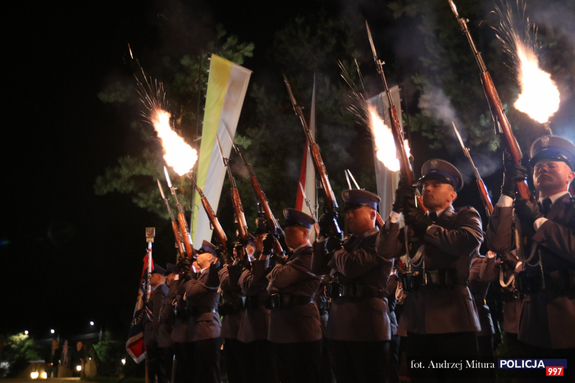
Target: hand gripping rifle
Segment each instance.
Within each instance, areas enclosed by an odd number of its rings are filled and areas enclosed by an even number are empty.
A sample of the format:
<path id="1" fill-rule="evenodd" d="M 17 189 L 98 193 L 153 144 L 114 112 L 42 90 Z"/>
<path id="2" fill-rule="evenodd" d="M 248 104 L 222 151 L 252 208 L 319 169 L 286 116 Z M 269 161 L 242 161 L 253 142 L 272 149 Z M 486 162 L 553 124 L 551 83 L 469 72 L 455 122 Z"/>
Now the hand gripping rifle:
<path id="1" fill-rule="evenodd" d="M 250 237 L 246 220 L 241 201 L 235 180 L 231 171 L 229 164 L 229 159 L 224 156 L 223 148 L 222 148 L 219 136 L 216 135 L 218 145 L 224 166 L 226 167 L 231 186 L 231 197 L 234 210 L 238 227 L 238 237 L 241 243 L 244 247 L 246 246 Z M 243 260 L 245 254 L 238 254 Z"/>
<path id="2" fill-rule="evenodd" d="M 473 41 L 467 26 L 468 19 L 465 19 L 459 16 L 458 12 L 453 0 L 448 0 L 452 10 L 458 22 L 463 33 L 466 37 L 470 45 L 473 54 L 479 67 L 480 73 L 480 77 L 484 91 L 496 128 L 496 133 L 503 134 L 507 143 L 507 146 L 513 158 L 517 164 L 521 164 L 522 153 L 507 118 L 500 99 L 492 79 L 488 71 L 480 53 L 477 49 Z M 530 194 L 529 189 L 525 181 L 517 181 L 517 188 L 522 198 L 530 199 Z"/>
<path id="3" fill-rule="evenodd" d="M 474 164 L 470 154 L 469 148 L 465 147 L 461 137 L 453 121 L 452 122 L 453 127 L 459 141 L 463 152 L 468 159 L 475 174 L 476 181 L 480 196 L 484 206 L 487 216 L 490 217 L 493 212 L 493 206 L 490 198 L 488 192 L 487 188 L 480 175 L 478 170 Z"/>
<path id="4" fill-rule="evenodd" d="M 214 231 L 218 240 L 223 248 L 223 252 L 222 256 L 223 258 L 224 264 L 230 264 L 233 260 L 228 252 L 227 247 L 227 237 L 211 205 L 204 194 L 201 188 L 199 187 L 190 173 L 188 173 L 188 177 L 190 178 L 195 189 L 198 193 L 207 216 Z"/>
<path id="5" fill-rule="evenodd" d="M 227 132 L 232 143 L 232 146 L 241 159 L 248 170 L 254 191 L 261 207 L 263 211 L 264 217 L 267 225 L 268 233 L 274 237 L 273 249 L 275 254 L 280 257 L 282 257 L 284 253 L 284 249 L 278 239 L 284 237 L 284 233 L 270 208 L 267 198 L 258 181 L 252 166 L 247 162 L 239 148 L 234 141 L 228 129 Z"/>
<path id="6" fill-rule="evenodd" d="M 337 201 L 329 180 L 328 175 L 317 144 L 310 130 L 303 114 L 303 107 L 298 106 L 286 76 L 284 74 L 284 80 L 295 113 L 299 118 L 309 143 L 309 148 L 316 172 L 319 174 L 321 184 L 326 197 L 325 200 L 325 211 L 333 217 L 333 221 L 329 233 L 320 233 L 324 236 L 331 235 L 341 239 L 343 238 L 343 234 L 337 222 L 338 210 L 338 206 Z"/>
<path id="7" fill-rule="evenodd" d="M 179 256 L 178 260 L 186 255 L 186 252 L 179 229 L 178 224 L 171 210 L 168 199 L 165 196 L 161 184 L 159 180 L 157 180 L 158 187 L 160 191 L 162 199 L 163 199 L 168 211 L 171 220 L 173 232 L 174 234 Z"/>
<path id="8" fill-rule="evenodd" d="M 177 197 L 176 188 L 173 187 L 166 167 L 164 165 L 164 171 L 167 183 L 170 189 L 176 203 L 178 211 L 178 221 L 181 235 L 184 244 L 187 257 L 194 257 L 194 251 L 192 246 L 192 242 L 185 216 L 183 207 L 179 202 Z"/>

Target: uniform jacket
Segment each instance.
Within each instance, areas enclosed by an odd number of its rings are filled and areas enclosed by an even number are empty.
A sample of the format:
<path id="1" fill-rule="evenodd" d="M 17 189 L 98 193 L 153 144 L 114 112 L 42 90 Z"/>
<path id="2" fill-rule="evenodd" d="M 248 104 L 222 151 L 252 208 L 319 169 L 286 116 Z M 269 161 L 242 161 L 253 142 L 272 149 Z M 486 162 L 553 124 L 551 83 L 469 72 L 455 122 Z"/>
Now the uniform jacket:
<path id="1" fill-rule="evenodd" d="M 357 299 L 345 297 L 332 300 L 325 336 L 328 339 L 347 341 L 386 341 L 391 339 L 391 326 L 386 298 L 368 297 Z M 374 291 L 380 291 L 384 294 L 393 263 L 390 259 L 384 256 L 376 250 L 376 243 L 380 238 L 379 230 L 375 228 L 358 235 L 351 235 L 344 243 L 344 248 L 334 252 L 327 265 L 333 270 L 334 280 L 340 283 L 353 283 L 365 286 Z"/>
<path id="2" fill-rule="evenodd" d="M 172 342 L 182 343 L 189 342 L 188 325 L 188 320 L 183 318 L 179 315 L 177 315 L 174 320 L 171 336 Z M 184 310 L 186 303 L 184 299 L 185 293 L 186 283 L 181 274 L 179 281 L 175 281 L 176 283 L 176 294 L 175 298 L 176 302 L 176 309 L 180 310 Z"/>
<path id="3" fill-rule="evenodd" d="M 160 323 L 158 335 L 158 347 L 170 347 L 173 342 L 171 338 L 171 335 L 174 323 L 175 316 L 173 304 L 176 298 L 176 296 L 178 281 L 173 280 L 168 288 L 168 293 L 165 299 L 160 312 Z"/>
<path id="4" fill-rule="evenodd" d="M 225 303 L 242 301 L 243 294 L 239 286 L 239 275 L 235 276 L 236 272 L 235 271 L 236 266 L 225 266 L 219 271 L 220 287 L 220 291 L 222 295 L 222 302 Z M 221 337 L 229 339 L 237 339 L 238 334 L 242 318 L 244 314 L 243 309 L 239 309 L 223 315 L 222 324 Z"/>
<path id="5" fill-rule="evenodd" d="M 479 332 L 480 326 L 476 306 L 468 286 L 461 284 L 457 284 L 450 288 L 438 288 L 434 286 L 420 286 L 418 291 L 408 291 L 400 320 L 399 327 L 405 331 L 423 334 L 435 334 L 459 332 Z M 412 268 L 412 271 L 422 271 L 424 262 L 426 270 L 455 269 L 459 278 L 466 281 L 469 276 L 469 267 L 475 250 L 481 243 L 483 239 L 481 221 L 479 213 L 471 207 L 462 207 L 455 211 L 451 205 L 439 215 L 436 222 L 428 227 L 423 238 L 423 245 L 422 262 Z"/>
<path id="6" fill-rule="evenodd" d="M 147 319 L 145 324 L 144 331 L 144 344 L 147 345 L 158 341 L 158 336 L 160 325 L 159 319 L 160 315 L 160 311 L 164 303 L 164 301 L 168 293 L 168 287 L 165 283 L 161 283 L 155 287 L 150 299 L 147 303 L 147 307 L 152 314 L 151 320 Z"/>
<path id="7" fill-rule="evenodd" d="M 477 253 L 471 262 L 469 280 L 469 288 L 474 298 L 478 312 L 479 320 L 481 329 L 477 334 L 477 336 L 488 336 L 494 334 L 495 330 L 492 319 L 489 307 L 485 301 L 490 283 L 481 279 L 480 276 L 483 261 L 486 257 Z"/>
<path id="8" fill-rule="evenodd" d="M 217 311 L 220 295 L 218 292 L 218 285 L 212 286 L 207 284 L 209 273 L 214 271 L 211 266 L 205 269 L 201 272 L 197 279 L 192 279 L 186 283 L 186 298 L 188 306 L 192 312 L 196 310 L 204 311 L 211 310 L 213 311 L 203 312 L 196 314 L 190 314 L 188 321 L 188 327 L 189 341 L 192 342 L 220 337 L 221 327 L 220 317 Z"/>
<path id="9" fill-rule="evenodd" d="M 284 343 L 308 342 L 322 339 L 322 332 L 319 312 L 315 302 L 302 305 L 295 305 L 284 308 L 272 308 L 268 339 L 271 342 Z M 311 272 L 312 249 L 311 245 L 297 248 L 284 265 L 278 263 L 267 276 L 270 293 L 288 294 L 294 296 L 308 297 L 313 301 L 321 279 Z"/>
<path id="10" fill-rule="evenodd" d="M 575 333 L 572 329 L 575 322 L 575 298 L 560 294 L 552 289 L 546 289 L 525 297 L 523 304 L 519 326 L 519 340 L 539 347 L 552 348 L 575 348 Z M 575 200 L 567 193 L 555 201 L 546 217 L 547 221 L 538 228 L 531 240 L 531 246 L 536 246 L 542 261 L 544 273 L 550 273 L 560 270 L 575 270 Z M 490 249 L 497 252 L 508 251 L 513 247 L 513 207 L 496 206 L 490 221 L 487 235 L 488 245 Z M 538 266 L 535 268 L 526 264 L 526 269 L 539 270 Z M 527 245 L 526 252 L 531 249 Z"/>
<path id="11" fill-rule="evenodd" d="M 260 304 L 257 308 L 244 310 L 243 316 L 238 334 L 238 340 L 245 343 L 261 340 L 267 340 L 270 318 L 270 309 Z M 269 261 L 253 260 L 251 270 L 244 270 L 239 280 L 239 284 L 246 297 L 258 296 L 262 300 L 269 296 L 267 289 L 267 281 L 266 276 L 271 269 L 269 266 Z"/>
<path id="12" fill-rule="evenodd" d="M 522 299 L 518 298 L 515 298 L 511 300 L 503 302 L 503 330 L 508 333 L 517 334 L 519 326 L 519 321 L 522 303 Z M 500 271 L 502 267 L 501 262 L 496 258 L 484 257 L 481 262 L 480 279 L 486 282 L 494 282 L 500 285 Z M 504 283 L 508 283 L 510 278 L 513 278 L 508 287 L 502 287 L 502 289 L 511 292 L 517 288 L 515 279 L 514 270 L 507 269 L 504 273 Z"/>

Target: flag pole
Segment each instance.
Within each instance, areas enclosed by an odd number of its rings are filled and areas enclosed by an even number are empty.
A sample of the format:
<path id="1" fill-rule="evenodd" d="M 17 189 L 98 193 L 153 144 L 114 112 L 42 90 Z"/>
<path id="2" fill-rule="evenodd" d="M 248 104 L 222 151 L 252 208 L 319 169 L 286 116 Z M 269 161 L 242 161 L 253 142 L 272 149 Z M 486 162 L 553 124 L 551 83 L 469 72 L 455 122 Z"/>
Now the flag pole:
<path id="1" fill-rule="evenodd" d="M 148 274 L 146 278 L 146 303 L 150 299 L 151 293 L 151 289 L 150 278 L 152 270 L 152 245 L 154 241 L 155 233 L 155 227 L 146 227 L 146 240 L 148 243 L 148 251 L 147 266 Z M 149 383 L 149 359 L 148 354 L 146 351 L 145 374 L 145 383 Z"/>

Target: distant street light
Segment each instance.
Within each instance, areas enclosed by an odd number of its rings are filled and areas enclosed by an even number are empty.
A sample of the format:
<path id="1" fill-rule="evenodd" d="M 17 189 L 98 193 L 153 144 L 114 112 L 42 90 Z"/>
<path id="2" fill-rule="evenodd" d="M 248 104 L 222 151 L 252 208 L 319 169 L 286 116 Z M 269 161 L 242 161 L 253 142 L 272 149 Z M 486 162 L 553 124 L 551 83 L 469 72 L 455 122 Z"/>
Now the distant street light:
<path id="1" fill-rule="evenodd" d="M 77 365 L 76 368 L 77 371 L 81 371 L 82 370 L 82 366 L 81 365 Z"/>
<path id="2" fill-rule="evenodd" d="M 27 331 L 26 329 L 24 332 L 25 335 L 28 335 L 29 333 L 28 329 Z"/>
<path id="3" fill-rule="evenodd" d="M 121 360 L 122 365 L 125 365 L 126 364 L 126 360 L 127 359 L 123 358 Z"/>
<path id="4" fill-rule="evenodd" d="M 50 333 L 53 334 L 55 333 L 55 330 L 54 329 L 50 329 Z"/>
<path id="5" fill-rule="evenodd" d="M 94 322 L 92 321 L 91 321 L 88 323 L 92 326 L 94 326 Z"/>

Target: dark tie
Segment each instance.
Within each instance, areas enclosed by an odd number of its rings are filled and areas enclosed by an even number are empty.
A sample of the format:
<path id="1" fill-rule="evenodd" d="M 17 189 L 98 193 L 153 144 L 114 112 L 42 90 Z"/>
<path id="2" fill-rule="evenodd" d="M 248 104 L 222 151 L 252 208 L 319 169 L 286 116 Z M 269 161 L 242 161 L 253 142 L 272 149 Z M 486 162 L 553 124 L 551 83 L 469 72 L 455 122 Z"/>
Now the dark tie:
<path id="1" fill-rule="evenodd" d="M 545 198 L 542 202 L 543 212 L 544 216 L 547 216 L 551 208 L 552 202 L 550 199 L 551 198 Z"/>
<path id="2" fill-rule="evenodd" d="M 438 217 L 436 212 L 430 212 L 429 214 L 429 218 L 434 222 L 436 222 Z"/>

